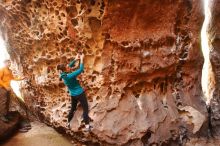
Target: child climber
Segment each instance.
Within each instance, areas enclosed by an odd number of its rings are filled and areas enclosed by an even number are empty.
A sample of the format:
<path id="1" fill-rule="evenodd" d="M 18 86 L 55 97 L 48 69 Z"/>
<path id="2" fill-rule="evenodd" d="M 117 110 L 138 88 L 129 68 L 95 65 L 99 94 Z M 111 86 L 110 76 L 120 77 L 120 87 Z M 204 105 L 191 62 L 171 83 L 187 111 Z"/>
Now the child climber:
<path id="1" fill-rule="evenodd" d="M 83 54 L 79 56 L 78 53 L 76 57 L 73 61 L 71 61 L 69 65 L 67 65 L 61 64 L 57 66 L 57 68 L 60 72 L 61 70 L 60 77 L 64 82 L 64 83 L 67 87 L 70 95 L 71 97 L 71 109 L 68 116 L 68 126 L 70 129 L 70 122 L 72 119 L 76 110 L 77 104 L 79 101 L 83 109 L 83 119 L 85 123 L 85 131 L 89 131 L 91 130 L 91 126 L 89 124 L 88 108 L 88 104 L 86 96 L 84 90 L 80 85 L 76 77 L 82 73 L 84 69 L 84 65 L 83 62 L 84 56 Z M 79 60 L 80 60 L 79 68 L 77 68 L 76 61 Z M 70 70 L 75 70 L 73 71 Z"/>

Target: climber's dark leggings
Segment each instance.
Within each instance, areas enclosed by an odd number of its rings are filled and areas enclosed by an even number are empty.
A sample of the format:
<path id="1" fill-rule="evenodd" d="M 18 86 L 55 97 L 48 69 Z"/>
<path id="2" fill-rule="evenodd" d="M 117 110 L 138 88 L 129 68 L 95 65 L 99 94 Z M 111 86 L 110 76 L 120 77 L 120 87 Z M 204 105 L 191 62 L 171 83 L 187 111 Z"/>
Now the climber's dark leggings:
<path id="1" fill-rule="evenodd" d="M 68 116 L 68 122 L 70 122 L 73 117 L 76 110 L 76 109 L 78 102 L 79 101 L 83 109 L 83 117 L 85 124 L 89 124 L 88 108 L 88 104 L 86 96 L 84 92 L 79 95 L 77 96 L 71 96 L 71 109 Z"/>

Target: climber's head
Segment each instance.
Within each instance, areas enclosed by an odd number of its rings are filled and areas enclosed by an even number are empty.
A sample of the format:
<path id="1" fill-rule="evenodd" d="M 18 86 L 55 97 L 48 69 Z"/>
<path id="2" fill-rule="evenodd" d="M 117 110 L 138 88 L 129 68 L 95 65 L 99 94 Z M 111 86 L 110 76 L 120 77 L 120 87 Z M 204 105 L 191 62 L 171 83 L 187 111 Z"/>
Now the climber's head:
<path id="1" fill-rule="evenodd" d="M 71 67 L 68 65 L 63 64 L 59 64 L 57 67 L 57 71 L 58 70 L 62 72 L 70 72 L 77 69 L 78 65 L 79 65 L 78 61 L 74 63 Z"/>
<path id="2" fill-rule="evenodd" d="M 66 67 L 67 69 L 66 65 L 62 64 L 60 64 L 57 66 L 57 70 L 61 71 L 62 72 L 67 72 L 67 71 Z"/>
<path id="3" fill-rule="evenodd" d="M 4 63 L 5 67 L 10 67 L 11 66 L 11 62 L 8 58 L 7 60 L 4 60 Z"/>

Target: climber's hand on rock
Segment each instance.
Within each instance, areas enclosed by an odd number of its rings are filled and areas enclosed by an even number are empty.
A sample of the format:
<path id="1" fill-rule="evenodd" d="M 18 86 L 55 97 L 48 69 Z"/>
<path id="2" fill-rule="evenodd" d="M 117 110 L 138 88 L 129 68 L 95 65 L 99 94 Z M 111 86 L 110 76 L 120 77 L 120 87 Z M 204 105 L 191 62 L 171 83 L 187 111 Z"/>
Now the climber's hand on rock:
<path id="1" fill-rule="evenodd" d="M 24 80 L 28 78 L 27 77 L 20 77 L 20 80 Z"/>
<path id="2" fill-rule="evenodd" d="M 75 58 L 75 60 L 81 59 L 80 58 L 79 54 L 78 53 Z"/>
<path id="3" fill-rule="evenodd" d="M 5 90 L 10 91 L 10 87 L 4 87 Z"/>
<path id="4" fill-rule="evenodd" d="M 81 54 L 80 57 L 80 63 L 83 64 L 84 54 Z"/>
<path id="5" fill-rule="evenodd" d="M 84 58 L 84 54 L 81 54 L 80 57 L 81 60 L 85 59 Z"/>

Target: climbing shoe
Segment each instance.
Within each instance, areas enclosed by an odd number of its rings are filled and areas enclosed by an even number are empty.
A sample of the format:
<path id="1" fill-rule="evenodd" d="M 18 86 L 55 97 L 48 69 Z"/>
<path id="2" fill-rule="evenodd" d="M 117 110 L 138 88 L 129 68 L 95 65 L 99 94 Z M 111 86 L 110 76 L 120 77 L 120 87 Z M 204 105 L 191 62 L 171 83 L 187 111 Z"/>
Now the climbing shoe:
<path id="1" fill-rule="evenodd" d="M 22 127 L 28 130 L 30 130 L 32 128 L 31 125 L 27 125 L 24 127 Z"/>
<path id="2" fill-rule="evenodd" d="M 19 125 L 20 129 L 23 129 L 20 131 L 30 130 L 32 128 L 30 123 L 31 122 L 25 119 L 21 119 L 21 122 L 20 120 Z"/>
<path id="3" fill-rule="evenodd" d="M 81 125 L 85 124 L 85 122 L 83 118 L 84 117 L 81 117 L 80 124 Z M 93 119 L 89 117 L 89 122 L 93 122 Z"/>
<path id="4" fill-rule="evenodd" d="M 24 128 L 20 128 L 19 131 L 19 132 L 23 133 L 28 132 L 28 129 Z"/>
<path id="5" fill-rule="evenodd" d="M 69 121 L 67 124 L 67 128 L 71 129 L 69 128 L 71 128 Z"/>
<path id="6" fill-rule="evenodd" d="M 85 125 L 85 128 L 82 130 L 85 132 L 91 132 L 91 131 L 93 127 L 90 125 Z"/>
<path id="7" fill-rule="evenodd" d="M 1 116 L 0 118 L 3 122 L 8 123 L 9 123 L 9 119 L 5 116 Z"/>

